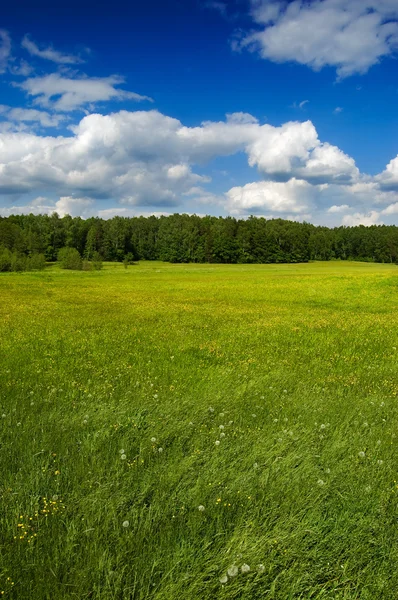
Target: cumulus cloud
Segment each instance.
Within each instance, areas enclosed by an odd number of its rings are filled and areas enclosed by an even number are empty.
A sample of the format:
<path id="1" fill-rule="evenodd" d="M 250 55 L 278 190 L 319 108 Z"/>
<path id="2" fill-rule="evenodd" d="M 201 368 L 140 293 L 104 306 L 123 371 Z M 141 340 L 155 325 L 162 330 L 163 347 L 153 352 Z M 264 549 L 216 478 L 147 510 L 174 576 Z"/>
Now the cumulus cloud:
<path id="1" fill-rule="evenodd" d="M 11 53 L 11 39 L 7 31 L 3 29 L 0 29 L 0 73 L 4 73 L 6 70 Z"/>
<path id="2" fill-rule="evenodd" d="M 72 216 L 91 216 L 92 211 L 88 210 L 94 205 L 94 200 L 90 198 L 77 198 L 70 196 L 64 196 L 59 199 L 55 204 L 55 209 L 58 214 L 62 217 L 68 214 Z"/>
<path id="3" fill-rule="evenodd" d="M 307 211 L 310 207 L 314 198 L 314 186 L 305 181 L 293 178 L 287 182 L 262 181 L 235 187 L 229 190 L 226 194 L 227 201 L 226 206 L 227 210 L 232 214 L 253 213 L 262 213 L 271 211 L 279 213 L 298 213 Z"/>
<path id="4" fill-rule="evenodd" d="M 398 156 L 391 160 L 384 171 L 376 178 L 379 183 L 384 187 L 388 189 L 397 190 L 398 192 Z"/>
<path id="5" fill-rule="evenodd" d="M 64 112 L 71 111 L 100 102 L 112 100 L 120 101 L 125 100 L 154 102 L 151 98 L 115 87 L 124 83 L 124 78 L 116 75 L 108 77 L 90 77 L 84 76 L 77 78 L 65 77 L 58 73 L 53 73 L 42 77 L 32 77 L 19 84 L 13 84 L 23 90 L 34 99 L 35 104 L 58 111 Z"/>
<path id="6" fill-rule="evenodd" d="M 382 224 L 380 221 L 380 212 L 373 210 L 368 213 L 360 213 L 356 212 L 356 213 L 344 216 L 342 220 L 342 225 L 348 226 L 352 226 L 363 225 L 368 226 L 376 224 Z"/>
<path id="7" fill-rule="evenodd" d="M 263 58 L 276 62 L 293 61 L 310 67 L 315 70 L 328 66 L 335 67 L 340 78 L 346 77 L 356 73 L 365 73 L 383 57 L 394 54 L 398 48 L 398 6 L 396 0 L 315 0 L 311 2 L 296 0 L 289 2 L 285 0 L 251 0 L 251 15 L 259 30 L 249 33 L 236 44 L 240 48 L 246 47 L 253 51 L 258 51 Z"/>
<path id="8" fill-rule="evenodd" d="M 51 45 L 45 48 L 40 49 L 36 43 L 32 41 L 28 35 L 25 35 L 21 43 L 21 46 L 28 51 L 30 55 L 34 56 L 60 64 L 75 64 L 79 63 L 84 62 L 80 57 L 70 54 L 65 54 L 58 51 L 54 49 Z"/>
<path id="9" fill-rule="evenodd" d="M 196 127 L 186 127 L 178 120 L 154 111 L 121 111 L 107 115 L 91 114 L 83 118 L 78 125 L 71 127 L 71 136 L 38 135 L 30 131 L 3 131 L 0 135 L 0 196 L 36 195 L 60 198 L 51 208 L 63 214 L 98 214 L 92 201 L 101 200 L 118 203 L 122 211 L 136 211 L 140 207 L 146 211 L 166 212 L 182 205 L 204 206 L 238 215 L 251 213 L 306 218 L 312 214 L 318 221 L 343 217 L 346 223 L 359 221 L 370 222 L 376 218 L 376 214 L 394 215 L 398 201 L 398 190 L 387 189 L 379 182 L 385 175 L 372 178 L 360 173 L 353 159 L 336 147 L 319 140 L 315 127 L 310 121 L 285 123 L 281 126 L 261 125 L 250 115 L 237 113 L 220 122 L 205 122 Z M 263 180 L 234 187 L 224 193 L 206 189 L 210 177 L 195 172 L 195 166 L 204 165 L 216 157 L 232 155 L 239 152 L 245 153 L 249 164 L 257 169 Z M 8 107 L 1 107 L 2 111 L 23 123 L 30 120 L 49 126 L 55 117 L 49 113 L 33 109 L 15 113 Z"/>
<path id="10" fill-rule="evenodd" d="M 346 204 L 342 205 L 333 205 L 326 211 L 331 214 L 340 213 L 344 213 L 350 210 L 350 206 Z"/>

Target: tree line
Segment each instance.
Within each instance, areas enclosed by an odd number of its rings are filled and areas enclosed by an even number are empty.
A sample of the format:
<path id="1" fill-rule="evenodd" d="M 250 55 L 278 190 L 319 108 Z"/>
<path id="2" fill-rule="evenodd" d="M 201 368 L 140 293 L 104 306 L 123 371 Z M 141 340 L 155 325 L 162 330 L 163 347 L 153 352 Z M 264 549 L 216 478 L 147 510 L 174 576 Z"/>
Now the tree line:
<path id="1" fill-rule="evenodd" d="M 84 219 L 67 215 L 61 218 L 56 212 L 51 215 L 16 215 L 0 218 L 0 253 L 12 253 L 14 261 L 27 261 L 41 255 L 45 261 L 56 261 L 61 248 L 74 248 L 83 260 L 127 261 L 144 260 L 158 260 L 175 263 L 287 263 L 306 262 L 310 260 L 351 260 L 398 263 L 398 227 L 382 225 L 331 228 L 286 220 L 251 217 L 247 219 L 179 214 L 167 216 L 134 217 L 130 218 L 117 216 L 106 221 L 97 217 Z"/>

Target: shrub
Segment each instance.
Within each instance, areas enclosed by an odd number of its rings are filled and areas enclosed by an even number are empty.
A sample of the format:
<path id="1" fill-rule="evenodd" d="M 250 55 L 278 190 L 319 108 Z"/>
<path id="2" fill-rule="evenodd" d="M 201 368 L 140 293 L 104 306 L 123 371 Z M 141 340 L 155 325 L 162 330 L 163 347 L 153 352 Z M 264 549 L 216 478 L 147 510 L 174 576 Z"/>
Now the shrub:
<path id="1" fill-rule="evenodd" d="M 92 262 L 92 268 L 95 270 L 100 270 L 103 268 L 103 264 L 101 255 L 97 252 L 95 252 L 93 253 Z"/>
<path id="2" fill-rule="evenodd" d="M 36 253 L 30 256 L 27 260 L 27 270 L 33 271 L 38 270 L 44 270 L 45 266 L 46 266 L 46 262 L 44 254 L 40 254 Z"/>
<path id="3" fill-rule="evenodd" d="M 0 247 L 0 272 L 4 272 L 11 271 L 12 257 L 12 252 L 6 248 L 4 247 Z"/>
<path id="4" fill-rule="evenodd" d="M 82 270 L 82 260 L 80 255 L 77 249 L 68 247 L 64 247 L 59 250 L 57 258 L 61 268 L 65 269 L 78 270 Z"/>

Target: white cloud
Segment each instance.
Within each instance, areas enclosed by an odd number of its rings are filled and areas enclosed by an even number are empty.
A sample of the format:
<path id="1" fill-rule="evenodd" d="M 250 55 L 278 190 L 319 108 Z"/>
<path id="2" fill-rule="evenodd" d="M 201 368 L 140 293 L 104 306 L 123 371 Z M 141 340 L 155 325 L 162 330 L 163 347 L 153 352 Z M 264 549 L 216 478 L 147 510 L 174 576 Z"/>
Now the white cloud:
<path id="1" fill-rule="evenodd" d="M 340 78 L 357 73 L 364 73 L 384 56 L 392 55 L 398 49 L 398 6 L 396 0 L 315 0 L 311 2 L 296 0 L 288 3 L 284 0 L 251 0 L 253 21 L 262 28 L 247 35 L 239 42 L 239 47 L 247 47 L 254 51 L 258 51 L 263 58 L 276 62 L 294 61 L 317 70 L 327 66 L 335 67 Z"/>
<path id="2" fill-rule="evenodd" d="M 353 159 L 334 146 L 320 140 L 311 121 L 286 123 L 279 127 L 261 125 L 249 115 L 234 117 L 221 122 L 205 122 L 197 127 L 186 127 L 180 121 L 153 111 L 122 111 L 108 115 L 90 114 L 73 127 L 69 136 L 45 136 L 26 131 L 3 131 L 0 135 L 0 194 L 7 198 L 14 195 L 23 199 L 24 195 L 57 196 L 59 204 L 50 207 L 61 213 L 98 214 L 92 201 L 99 199 L 117 204 L 125 211 L 137 211 L 140 206 L 146 211 L 169 211 L 170 207 L 205 206 L 239 215 L 252 213 L 296 216 L 300 219 L 311 213 L 318 222 L 330 222 L 341 215 L 347 222 L 370 222 L 383 212 L 391 218 L 396 214 L 393 205 L 398 202 L 398 190 L 386 189 L 380 182 L 381 175 L 374 178 L 360 174 Z M 209 177 L 195 172 L 195 165 L 202 165 L 217 157 L 230 155 L 245 152 L 249 164 L 257 168 L 266 180 L 236 186 L 225 193 L 208 190 L 205 185 L 211 181 Z M 28 118 L 44 124 L 55 117 L 51 114 L 33 109 L 19 109 L 27 112 L 11 113 L 25 128 Z M 2 107 L 6 114 L 13 108 Z"/>
<path id="3" fill-rule="evenodd" d="M 38 105 L 62 112 L 73 111 L 89 104 L 112 100 L 153 101 L 150 97 L 115 88 L 124 83 L 124 78 L 116 75 L 100 78 L 91 77 L 67 78 L 56 72 L 42 77 L 29 78 L 22 83 L 13 85 L 21 88 L 30 96 L 34 97 L 34 103 Z"/>
<path id="4" fill-rule="evenodd" d="M 254 124 L 258 123 L 258 119 L 251 115 L 252 114 L 241 112 L 237 112 L 233 113 L 227 113 L 226 118 L 226 119 L 228 123 L 237 124 Z"/>
<path id="5" fill-rule="evenodd" d="M 333 114 L 338 114 L 342 112 L 343 112 L 343 108 L 338 106 L 338 107 L 335 108 L 333 112 L 335 113 Z"/>
<path id="6" fill-rule="evenodd" d="M 92 216 L 92 210 L 89 210 L 94 206 L 94 201 L 89 198 L 77 198 L 69 196 L 64 196 L 59 199 L 55 204 L 55 210 L 61 217 L 68 214 L 72 216 Z"/>
<path id="7" fill-rule="evenodd" d="M 355 181 L 359 176 L 359 170 L 356 166 L 353 158 L 348 156 L 338 148 L 327 143 L 317 145 L 311 152 L 310 155 L 303 168 L 297 172 L 308 178 L 317 178 L 326 179 L 329 181 Z"/>
<path id="8" fill-rule="evenodd" d="M 330 207 L 327 211 L 328 213 L 333 214 L 337 213 L 346 212 L 349 210 L 350 210 L 350 206 L 345 204 L 343 205 L 334 205 Z"/>
<path id="9" fill-rule="evenodd" d="M 305 181 L 299 180 L 294 178 L 285 183 L 269 181 L 262 181 L 235 187 L 229 190 L 226 194 L 227 201 L 226 206 L 227 210 L 232 214 L 236 214 L 256 212 L 267 212 L 271 211 L 279 213 L 299 213 L 307 211 L 312 204 L 314 197 L 314 186 Z"/>
<path id="10" fill-rule="evenodd" d="M 342 220 L 342 225 L 348 226 L 352 226 L 363 225 L 368 226 L 376 224 L 382 224 L 380 221 L 380 212 L 373 210 L 368 213 L 356 213 L 344 216 Z"/>
<path id="11" fill-rule="evenodd" d="M 28 51 L 30 55 L 34 56 L 60 64 L 75 64 L 84 62 L 80 57 L 70 54 L 64 54 L 54 49 L 51 45 L 46 48 L 40 49 L 37 44 L 32 41 L 28 35 L 25 35 L 21 43 L 21 46 Z"/>
<path id="12" fill-rule="evenodd" d="M 32 66 L 26 61 L 24 59 L 20 59 L 18 63 L 13 62 L 13 64 L 9 65 L 9 70 L 12 75 L 20 76 L 22 77 L 26 77 L 30 75 L 33 71 L 34 70 Z"/>
<path id="13" fill-rule="evenodd" d="M 37 122 L 43 127 L 56 127 L 66 118 L 61 115 L 52 115 L 47 112 L 34 109 L 19 108 L 19 107 L 14 108 L 4 105 L 0 105 L 0 114 L 6 118 L 11 122 Z"/>
<path id="14" fill-rule="evenodd" d="M 394 215 L 398 214 L 398 202 L 394 202 L 396 203 L 391 204 L 383 210 L 382 209 L 381 214 L 386 215 Z"/>
<path id="15" fill-rule="evenodd" d="M 4 73 L 7 67 L 8 63 L 11 53 L 11 39 L 7 31 L 3 29 L 0 29 L 0 73 Z"/>
<path id="16" fill-rule="evenodd" d="M 394 189 L 398 191 L 398 156 L 391 160 L 384 171 L 375 178 L 383 187 Z"/>

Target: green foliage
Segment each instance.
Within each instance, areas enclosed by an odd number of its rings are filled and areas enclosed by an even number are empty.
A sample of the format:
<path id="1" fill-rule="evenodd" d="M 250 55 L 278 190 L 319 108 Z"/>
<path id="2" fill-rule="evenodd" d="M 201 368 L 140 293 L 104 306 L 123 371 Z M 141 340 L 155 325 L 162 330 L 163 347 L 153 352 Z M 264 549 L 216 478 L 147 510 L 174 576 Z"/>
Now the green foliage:
<path id="1" fill-rule="evenodd" d="M 103 263 L 101 255 L 96 251 L 94 251 L 92 255 L 92 265 L 93 269 L 98 271 L 102 269 L 103 267 Z"/>
<path id="2" fill-rule="evenodd" d="M 42 270 L 46 267 L 46 262 L 44 254 L 40 254 L 37 253 L 33 254 L 27 258 L 27 270 L 29 271 Z"/>
<path id="3" fill-rule="evenodd" d="M 332 261 L 295 265 L 176 265 L 142 262 L 126 273 L 122 265 L 105 265 L 102 272 L 79 273 L 48 267 L 44 273 L 0 276 L 0 593 L 11 599 L 186 600 L 393 600 L 398 588 L 397 424 L 398 280 L 396 266 Z"/>
<path id="4" fill-rule="evenodd" d="M 33 254 L 29 256 L 16 252 L 17 251 L 12 252 L 7 248 L 0 246 L 0 272 L 14 272 L 42 270 L 45 268 L 46 262 L 43 254 Z"/>
<path id="5" fill-rule="evenodd" d="M 382 225 L 328 228 L 279 219 L 250 218 L 241 220 L 230 217 L 219 217 L 176 214 L 165 217 L 117 217 L 107 220 L 92 218 L 85 220 L 67 215 L 61 218 L 55 213 L 51 215 L 16 215 L 0 219 L 0 245 L 20 256 L 29 256 L 36 253 L 44 254 L 48 262 L 56 260 L 59 250 L 65 247 L 76 249 L 82 257 L 92 263 L 94 270 L 99 269 L 100 260 L 122 262 L 127 258 L 127 265 L 137 260 L 161 260 L 173 263 L 232 263 L 255 264 L 307 262 L 311 260 L 358 260 L 366 262 L 395 263 L 398 259 L 398 227 Z"/>
<path id="6" fill-rule="evenodd" d="M 83 265 L 81 257 L 77 249 L 69 247 L 64 247 L 59 250 L 58 255 L 58 262 L 61 268 L 63 269 L 78 270 L 82 270 Z"/>

